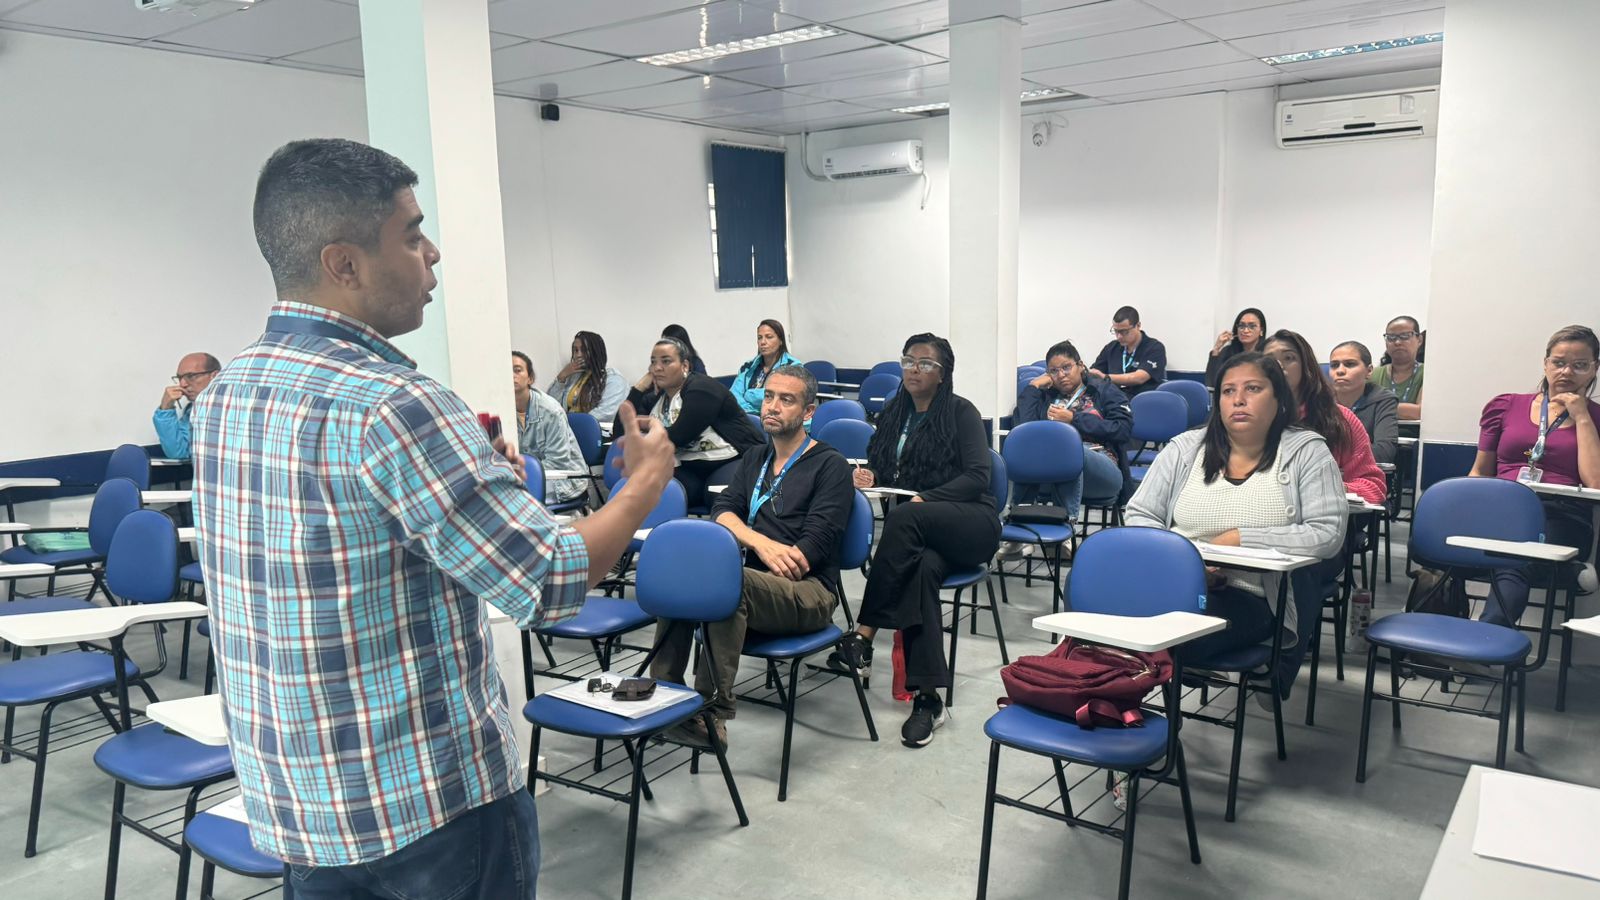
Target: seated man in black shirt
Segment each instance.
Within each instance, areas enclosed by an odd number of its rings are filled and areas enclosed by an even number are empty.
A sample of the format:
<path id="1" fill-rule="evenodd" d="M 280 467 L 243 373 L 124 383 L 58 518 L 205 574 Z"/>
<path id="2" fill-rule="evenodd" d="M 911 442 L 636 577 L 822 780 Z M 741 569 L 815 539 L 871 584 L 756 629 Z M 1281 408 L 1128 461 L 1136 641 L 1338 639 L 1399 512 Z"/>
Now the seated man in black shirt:
<path id="1" fill-rule="evenodd" d="M 713 685 L 709 660 L 702 659 L 694 686 L 711 700 L 719 743 L 726 745 L 725 721 L 735 715 L 734 684 L 747 629 L 771 635 L 809 633 L 829 624 L 837 602 L 838 553 L 853 501 L 852 469 L 839 451 L 808 436 L 803 425 L 816 410 L 816 380 L 801 366 L 776 367 L 765 383 L 761 424 L 771 443 L 745 451 L 728 486 L 714 499 L 711 518 L 729 530 L 746 552 L 741 603 L 732 617 L 707 628 L 716 675 Z M 652 677 L 682 683 L 690 653 L 691 636 L 687 628 L 673 628 L 651 665 Z M 671 735 L 676 740 L 703 746 L 710 743 L 702 722 L 693 719 Z M 658 643 L 668 623 L 657 624 Z"/>
<path id="2" fill-rule="evenodd" d="M 1167 359 L 1164 344 L 1143 332 L 1138 311 L 1130 306 L 1123 306 L 1114 313 L 1112 332 L 1115 339 L 1105 345 L 1090 369 L 1092 374 L 1107 378 L 1121 390 L 1130 400 L 1140 393 L 1157 388 L 1166 378 Z"/>

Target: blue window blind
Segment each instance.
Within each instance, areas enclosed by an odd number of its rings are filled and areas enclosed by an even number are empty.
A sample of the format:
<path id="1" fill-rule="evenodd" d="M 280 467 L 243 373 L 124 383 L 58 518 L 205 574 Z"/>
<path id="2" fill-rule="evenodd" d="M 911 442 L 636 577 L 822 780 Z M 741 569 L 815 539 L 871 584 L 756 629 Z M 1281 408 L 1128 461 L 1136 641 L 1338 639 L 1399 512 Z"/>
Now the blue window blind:
<path id="1" fill-rule="evenodd" d="M 712 144 L 712 181 L 715 198 L 717 280 L 719 289 L 787 286 L 786 195 L 783 151 Z"/>

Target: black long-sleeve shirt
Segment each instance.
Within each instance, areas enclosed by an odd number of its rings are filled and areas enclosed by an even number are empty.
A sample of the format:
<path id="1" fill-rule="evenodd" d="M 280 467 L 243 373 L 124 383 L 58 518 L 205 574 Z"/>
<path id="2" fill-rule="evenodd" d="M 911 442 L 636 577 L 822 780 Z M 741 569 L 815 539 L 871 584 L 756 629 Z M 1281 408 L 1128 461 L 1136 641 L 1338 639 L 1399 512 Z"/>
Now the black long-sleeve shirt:
<path id="1" fill-rule="evenodd" d="M 809 563 L 808 577 L 815 577 L 833 591 L 839 583 L 838 560 L 841 540 L 851 511 L 854 492 L 850 466 L 835 448 L 815 440 L 783 478 L 779 492 L 761 506 L 750 528 L 768 538 L 800 549 Z M 731 482 L 715 499 L 710 513 L 713 520 L 730 511 L 749 524 L 748 511 L 764 466 L 772 466 L 769 447 L 756 447 L 743 454 Z M 746 565 L 763 571 L 767 568 L 755 553 L 747 553 Z M 786 458 L 775 461 L 780 471 Z M 770 469 L 766 486 L 770 489 Z"/>
<path id="2" fill-rule="evenodd" d="M 951 395 L 951 400 L 956 428 L 956 444 L 945 449 L 954 455 L 959 465 L 959 473 L 942 484 L 928 485 L 907 483 L 900 479 L 898 470 L 895 482 L 883 485 L 918 491 L 924 501 L 981 502 L 993 505 L 994 499 L 990 489 L 991 461 L 981 415 L 971 402 L 957 395 Z M 908 438 L 908 445 L 923 436 L 914 431 Z"/>
<path id="3" fill-rule="evenodd" d="M 682 400 L 677 418 L 666 430 L 675 447 L 689 447 L 707 428 L 711 428 L 741 454 L 750 448 L 765 443 L 765 436 L 751 422 L 730 391 L 719 382 L 707 376 L 690 374 L 680 390 Z M 627 398 L 640 416 L 648 416 L 662 395 L 656 390 L 644 392 L 632 387 Z M 623 433 L 619 419 L 614 426 L 614 435 Z"/>

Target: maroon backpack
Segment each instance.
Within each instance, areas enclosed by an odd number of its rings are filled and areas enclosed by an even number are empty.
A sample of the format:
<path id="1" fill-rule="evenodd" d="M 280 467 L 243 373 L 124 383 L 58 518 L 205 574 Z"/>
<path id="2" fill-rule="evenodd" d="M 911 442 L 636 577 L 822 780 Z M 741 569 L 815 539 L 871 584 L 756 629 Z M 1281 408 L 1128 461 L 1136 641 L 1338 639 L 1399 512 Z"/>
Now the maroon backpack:
<path id="1" fill-rule="evenodd" d="M 1091 729 L 1097 724 L 1131 728 L 1142 725 L 1141 701 L 1153 688 L 1168 683 L 1174 671 L 1171 656 L 1165 651 L 1145 653 L 1067 639 L 1046 656 L 1022 656 L 999 672 L 1009 701 L 1075 719 L 1080 728 Z"/>

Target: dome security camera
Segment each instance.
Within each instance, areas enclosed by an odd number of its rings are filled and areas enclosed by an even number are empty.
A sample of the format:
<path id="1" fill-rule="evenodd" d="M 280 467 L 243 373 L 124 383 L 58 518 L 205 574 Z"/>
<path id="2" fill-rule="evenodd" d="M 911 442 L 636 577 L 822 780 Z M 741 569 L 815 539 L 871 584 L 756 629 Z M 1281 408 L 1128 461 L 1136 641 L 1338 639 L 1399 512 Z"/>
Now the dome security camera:
<path id="1" fill-rule="evenodd" d="M 1048 121 L 1041 121 L 1034 124 L 1032 132 L 1032 144 L 1036 147 L 1043 147 L 1048 143 L 1051 131 L 1051 127 Z"/>

